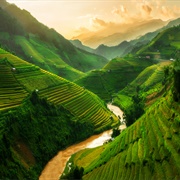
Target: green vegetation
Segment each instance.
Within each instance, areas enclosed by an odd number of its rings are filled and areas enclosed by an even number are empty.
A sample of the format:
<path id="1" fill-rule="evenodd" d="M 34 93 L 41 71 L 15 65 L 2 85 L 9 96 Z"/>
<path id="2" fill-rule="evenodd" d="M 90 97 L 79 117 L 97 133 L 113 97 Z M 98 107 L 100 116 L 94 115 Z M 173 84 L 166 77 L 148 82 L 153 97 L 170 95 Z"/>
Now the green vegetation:
<path id="1" fill-rule="evenodd" d="M 180 59 L 179 59 L 175 61 L 173 70 L 174 80 L 174 89 L 173 96 L 175 101 L 178 102 L 180 101 L 180 83 L 179 85 L 180 79 Z"/>
<path id="2" fill-rule="evenodd" d="M 84 169 L 83 178 L 88 180 L 95 179 L 156 179 L 179 179 L 180 177 L 180 137 L 179 133 L 180 131 L 180 106 L 179 102 L 174 101 L 173 96 L 174 91 L 173 82 L 175 77 L 172 72 L 176 69 L 179 69 L 179 63 L 175 63 L 174 66 L 169 66 L 170 72 L 166 82 L 163 86 L 164 92 L 159 97 L 154 104 L 148 106 L 145 112 L 137 121 L 127 128 L 112 142 L 96 148 L 84 150 L 74 154 L 69 161 L 74 166 L 82 167 Z"/>
<path id="3" fill-rule="evenodd" d="M 72 81 L 80 77 L 86 72 L 93 69 L 97 69 L 101 68 L 108 62 L 105 58 L 79 49 L 74 46 L 67 40 L 53 29 L 50 29 L 36 20 L 31 14 L 24 10 L 20 10 L 19 8 L 12 4 L 7 3 L 5 8 L 0 8 L 1 23 L 0 24 L 0 47 L 1 47 L 26 60 L 42 68 L 65 78 Z"/>
<path id="4" fill-rule="evenodd" d="M 83 179 L 142 179 L 180 179 L 180 154 L 180 137 L 179 133 L 180 127 L 180 109 L 179 98 L 180 90 L 179 85 L 180 75 L 179 70 L 180 64 L 178 47 L 176 43 L 176 48 L 171 48 L 171 54 L 169 50 L 164 55 L 160 49 L 159 55 L 151 51 L 154 57 L 147 56 L 146 47 L 139 52 L 139 58 L 144 61 L 148 59 L 158 59 L 159 63 L 150 66 L 146 68 L 139 74 L 135 80 L 130 83 L 118 93 L 113 102 L 118 105 L 124 110 L 128 110 L 132 120 L 132 116 L 136 116 L 138 111 L 143 107 L 138 108 L 139 104 L 144 103 L 143 109 L 144 113 L 131 125 L 126 129 L 112 142 L 96 148 L 81 151 L 73 155 L 69 161 L 75 167 L 84 168 Z M 153 43 L 149 43 L 153 46 L 159 39 L 166 40 L 165 49 L 163 46 L 163 41 L 160 48 L 164 51 L 168 50 L 166 44 L 171 41 L 166 38 L 172 36 L 177 40 L 179 36 L 177 29 L 180 27 L 175 27 L 165 31 L 161 35 L 167 37 L 161 39 L 159 34 L 155 39 Z M 169 61 L 161 61 L 160 58 L 167 58 L 168 52 L 175 61 L 172 65 Z M 118 66 L 114 66 L 114 68 L 118 68 Z M 169 36 L 166 35 L 168 31 Z"/>
<path id="5" fill-rule="evenodd" d="M 94 128 L 91 122 L 85 121 L 80 121 L 67 110 L 61 106 L 56 106 L 52 105 L 47 101 L 41 98 L 40 99 L 35 91 L 19 108 L 10 111 L 5 113 L 1 113 L 1 129 L 0 140 L 2 145 L 0 149 L 1 153 L 1 161 L 0 165 L 1 169 L 0 176 L 3 179 L 7 178 L 12 179 L 37 179 L 42 169 L 49 160 L 61 149 L 63 149 L 69 145 L 88 137 L 94 133 Z"/>
<path id="6" fill-rule="evenodd" d="M 140 100 L 141 98 L 144 104 L 145 102 L 145 107 L 150 105 L 161 95 L 164 90 L 162 85 L 169 79 L 165 77 L 165 73 L 164 71 L 169 64 L 172 62 L 168 61 L 163 61 L 161 62 L 153 65 L 146 68 L 138 75 L 136 79 L 126 86 L 123 90 L 119 91 L 117 95 L 114 98 L 114 104 L 118 105 L 119 106 L 125 111 L 131 109 L 133 105 L 134 104 L 138 105 L 138 104 L 133 102 L 133 97 L 139 96 Z"/>
<path id="7" fill-rule="evenodd" d="M 116 93 L 123 88 L 128 85 L 131 81 L 135 79 L 138 74 L 145 68 L 153 63 L 151 60 L 143 60 L 136 58 L 117 58 L 112 60 L 101 70 L 95 70 L 88 73 L 88 74 L 74 82 L 82 86 L 83 86 L 96 94 L 101 98 L 106 101 L 111 101 L 114 93 Z"/>
<path id="8" fill-rule="evenodd" d="M 180 49 L 180 25 L 170 28 L 165 30 L 161 32 L 150 42 L 145 46 L 138 51 L 137 54 L 146 55 L 148 55 L 155 58 L 170 59 L 174 59 L 178 50 Z"/>
<path id="9" fill-rule="evenodd" d="M 44 166 L 59 150 L 63 149 L 72 144 L 83 140 L 91 135 L 116 126 L 119 124 L 118 118 L 111 113 L 107 108 L 104 102 L 91 92 L 71 82 L 56 75 L 41 69 L 37 66 L 31 64 L 1 49 L 0 50 L 0 134 L 0 140 L 1 144 L 0 153 L 0 157 L 1 161 L 0 166 L 1 169 L 0 174 L 1 179 L 37 179 Z"/>

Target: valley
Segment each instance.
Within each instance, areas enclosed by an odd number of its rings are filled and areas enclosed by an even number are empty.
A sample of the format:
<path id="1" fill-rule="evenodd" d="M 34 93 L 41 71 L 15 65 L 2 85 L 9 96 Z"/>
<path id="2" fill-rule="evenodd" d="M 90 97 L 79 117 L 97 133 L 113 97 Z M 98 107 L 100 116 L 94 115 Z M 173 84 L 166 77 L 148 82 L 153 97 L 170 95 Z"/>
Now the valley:
<path id="1" fill-rule="evenodd" d="M 91 137 L 77 144 L 73 145 L 62 151 L 58 152 L 58 154 L 52 159 L 51 159 L 45 167 L 41 174 L 39 178 L 40 180 L 57 179 L 61 176 L 66 166 L 66 164 L 71 156 L 79 151 L 88 148 L 94 148 L 100 146 L 101 146 L 106 142 L 111 139 L 112 131 L 111 129 L 100 134 L 91 136 Z M 123 112 L 117 107 L 113 105 L 109 104 L 107 104 L 108 108 L 118 117 L 120 117 L 120 122 L 122 123 L 123 121 Z M 126 127 L 126 126 L 123 122 L 123 124 L 120 125 L 119 128 L 121 131 L 125 129 Z"/>
<path id="2" fill-rule="evenodd" d="M 145 2 L 139 4 L 142 14 L 136 14 L 135 18 L 120 17 L 126 19 L 125 23 L 117 24 L 108 20 L 111 15 L 115 18 L 121 11 L 128 12 L 124 5 L 119 10 L 111 9 L 111 13 L 106 12 L 107 21 L 102 20 L 97 16 L 93 17 L 91 13 L 78 17 L 74 15 L 73 20 L 86 21 L 82 19 L 91 17 L 89 29 L 83 28 L 75 31 L 80 39 L 68 40 L 56 30 L 47 26 L 40 22 L 29 12 L 16 6 L 16 0 L 13 5 L 9 0 L 0 0 L 0 145 L 0 179 L 28 179 L 34 179 L 46 180 L 53 179 L 114 180 L 121 179 L 133 180 L 140 179 L 175 180 L 180 179 L 180 54 L 180 19 L 178 13 L 174 14 L 174 18 L 164 20 L 159 16 L 153 18 L 155 1 Z M 84 42 L 100 45 L 95 49 L 84 45 Z M 68 21 L 71 15 L 69 10 L 68 17 L 58 16 L 58 20 Z M 51 5 L 61 3 L 57 1 L 50 4 L 44 15 L 48 17 Z M 73 5 L 81 8 L 91 2 Z M 42 0 L 36 4 L 46 6 Z M 92 2 L 98 6 L 103 2 Z M 106 42 L 109 46 L 97 42 Z M 114 2 L 108 1 L 110 7 Z M 93 34 L 90 25 L 94 28 Z M 104 3 L 103 9 L 108 4 Z M 37 2 L 31 0 L 32 4 Z M 60 2 L 67 5 L 65 1 Z M 58 12 L 64 14 L 63 10 Z M 117 33 L 113 34 L 116 29 Z"/>

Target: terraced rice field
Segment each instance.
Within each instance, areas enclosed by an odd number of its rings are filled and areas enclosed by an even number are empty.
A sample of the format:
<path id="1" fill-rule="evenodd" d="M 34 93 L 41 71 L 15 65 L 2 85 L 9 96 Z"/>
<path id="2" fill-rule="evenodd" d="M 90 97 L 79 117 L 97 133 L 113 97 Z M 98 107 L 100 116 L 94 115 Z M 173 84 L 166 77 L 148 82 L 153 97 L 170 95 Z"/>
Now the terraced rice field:
<path id="1" fill-rule="evenodd" d="M 149 102 L 150 97 L 152 100 L 154 96 L 162 90 L 162 84 L 165 78 L 164 71 L 164 67 L 165 67 L 171 64 L 171 62 L 169 61 L 163 61 L 161 62 L 148 67 L 141 72 L 134 81 L 133 81 L 126 87 L 118 93 L 114 99 L 114 102 L 119 105 L 122 109 L 128 109 L 132 104 L 132 99 L 131 99 L 137 92 L 137 86 L 138 88 L 138 94 Z"/>
<path id="2" fill-rule="evenodd" d="M 24 98 L 28 95 L 28 93 L 18 82 L 14 75 L 11 67 L 7 65 L 3 64 L 2 65 L 0 61 L 0 110 L 3 110 L 14 107 L 19 106 Z"/>
<path id="3" fill-rule="evenodd" d="M 67 109 L 74 115 L 83 121 L 89 119 L 95 126 L 97 131 L 101 128 L 117 124 L 118 122 L 117 118 L 113 115 L 111 115 L 111 112 L 107 110 L 104 103 L 95 95 L 90 92 L 84 88 L 72 83 L 68 82 L 64 82 L 63 84 L 46 89 L 41 90 L 39 93 L 41 97 L 45 97 L 48 101 L 56 105 L 62 105 Z"/>
<path id="4" fill-rule="evenodd" d="M 160 100 L 148 110 L 146 112 L 142 117 L 131 126 L 125 130 L 111 143 L 107 144 L 102 147 L 99 147 L 99 153 L 98 158 L 96 153 L 98 150 L 97 148 L 92 151 L 85 150 L 76 154 L 73 158 L 74 159 L 73 163 L 85 169 L 83 179 L 93 180 L 98 179 L 98 180 L 107 179 L 114 179 L 112 180 L 120 179 L 124 180 L 125 179 L 129 180 L 134 179 L 180 179 L 180 138 L 179 134 L 180 130 L 180 108 L 179 104 L 172 101 L 171 95 L 164 97 Z M 89 155 L 93 156 L 93 152 L 97 160 L 91 159 L 86 159 Z M 87 163 L 89 166 L 82 166 Z M 75 157 L 82 157 L 79 159 Z"/>
<path id="5" fill-rule="evenodd" d="M 111 127 L 118 124 L 119 122 L 118 118 L 111 113 L 107 108 L 104 102 L 100 100 L 97 96 L 92 93 L 84 88 L 77 85 L 49 72 L 43 70 L 36 66 L 24 61 L 16 56 L 9 54 L 5 54 L 1 53 L 0 56 L 1 61 L 0 68 L 0 101 L 0 108 L 9 108 L 20 105 L 23 99 L 30 93 L 35 90 L 38 90 L 39 95 L 43 98 L 45 98 L 51 103 L 55 105 L 59 105 L 63 106 L 79 119 L 82 121 L 86 121 L 87 120 L 93 123 L 95 127 L 97 132 L 104 128 Z"/>

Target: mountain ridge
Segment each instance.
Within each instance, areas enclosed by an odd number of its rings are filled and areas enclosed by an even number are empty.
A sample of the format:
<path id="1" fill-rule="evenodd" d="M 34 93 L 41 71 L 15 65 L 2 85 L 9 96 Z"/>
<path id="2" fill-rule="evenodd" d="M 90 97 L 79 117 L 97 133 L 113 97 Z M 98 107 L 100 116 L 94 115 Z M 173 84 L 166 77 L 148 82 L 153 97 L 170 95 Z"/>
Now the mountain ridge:
<path id="1" fill-rule="evenodd" d="M 0 38 L 1 46 L 8 50 L 29 61 L 32 62 L 41 67 L 52 72 L 65 77 L 68 76 L 68 72 L 65 71 L 67 66 L 69 72 L 73 71 L 71 77 L 68 78 L 73 81 L 73 75 L 76 74 L 75 76 L 80 77 L 82 72 L 86 72 L 90 70 L 95 68 L 99 68 L 105 65 L 108 61 L 103 57 L 87 52 L 77 48 L 74 46 L 67 40 L 53 29 L 49 29 L 49 28 L 38 21 L 32 16 L 28 11 L 19 9 L 17 6 L 8 3 L 8 4 L 5 8 L 1 9 L 0 13 L 4 15 L 2 19 L 3 24 L 0 24 L 0 30 L 2 35 Z M 46 49 L 47 43 L 50 48 L 52 52 L 48 59 L 46 57 Z M 40 55 L 38 58 L 32 57 L 31 51 L 38 55 L 39 54 L 43 56 L 43 59 Z M 17 41 L 18 36 L 22 36 L 23 41 Z M 36 43 L 32 45 L 32 38 L 36 38 Z M 24 50 L 25 45 L 20 42 L 26 42 L 26 47 L 28 48 Z M 53 63 L 55 55 L 57 60 L 56 63 Z M 49 65 L 46 66 L 42 63 L 37 62 L 41 61 Z M 8 33 L 7 35 L 3 35 L 3 33 Z M 66 74 L 61 73 L 61 68 L 64 73 Z M 50 61 L 50 63 L 46 63 L 46 61 Z M 60 63 L 64 60 L 64 64 Z M 66 67 L 61 67 L 65 64 Z"/>

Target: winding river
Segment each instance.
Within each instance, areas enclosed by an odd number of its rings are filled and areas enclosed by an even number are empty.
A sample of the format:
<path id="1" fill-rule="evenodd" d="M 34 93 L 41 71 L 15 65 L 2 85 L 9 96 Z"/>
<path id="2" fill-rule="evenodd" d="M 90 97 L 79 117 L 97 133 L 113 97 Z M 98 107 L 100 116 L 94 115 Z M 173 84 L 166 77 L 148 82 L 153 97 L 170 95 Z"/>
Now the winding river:
<path id="1" fill-rule="evenodd" d="M 41 174 L 39 178 L 39 180 L 58 180 L 60 176 L 61 176 L 63 172 L 67 162 L 71 156 L 73 154 L 83 149 L 87 148 L 91 148 L 103 145 L 103 143 L 111 138 L 112 130 L 108 130 L 100 134 L 91 136 L 91 137 L 77 144 L 75 144 L 71 146 L 64 150 L 59 151 L 57 155 L 48 162 Z M 109 103 L 107 106 L 115 115 L 120 117 L 121 124 L 119 128 L 120 129 L 122 130 L 126 128 L 126 126 L 123 122 L 123 113 L 120 108 Z"/>

